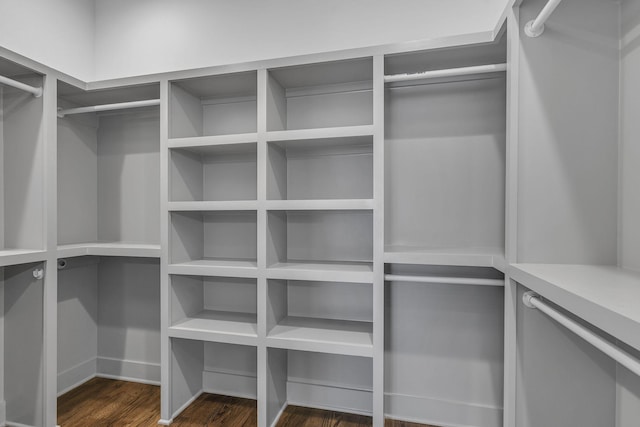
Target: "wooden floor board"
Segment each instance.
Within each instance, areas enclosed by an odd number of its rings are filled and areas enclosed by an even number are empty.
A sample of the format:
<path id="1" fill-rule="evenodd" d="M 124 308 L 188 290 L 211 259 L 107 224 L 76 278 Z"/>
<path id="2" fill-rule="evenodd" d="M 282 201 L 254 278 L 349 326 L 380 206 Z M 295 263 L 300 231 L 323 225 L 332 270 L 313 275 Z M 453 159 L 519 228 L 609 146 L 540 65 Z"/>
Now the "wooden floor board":
<path id="1" fill-rule="evenodd" d="M 94 378 L 58 398 L 58 424 L 63 427 L 155 427 L 160 417 L 160 388 L 156 386 L 99 378 Z M 203 393 L 173 421 L 172 427 L 257 427 L 257 405 L 255 400 Z M 295 406 L 288 406 L 283 413 L 276 427 L 371 427 L 371 417 Z M 386 420 L 385 427 L 431 427 L 425 425 L 398 421 Z"/>

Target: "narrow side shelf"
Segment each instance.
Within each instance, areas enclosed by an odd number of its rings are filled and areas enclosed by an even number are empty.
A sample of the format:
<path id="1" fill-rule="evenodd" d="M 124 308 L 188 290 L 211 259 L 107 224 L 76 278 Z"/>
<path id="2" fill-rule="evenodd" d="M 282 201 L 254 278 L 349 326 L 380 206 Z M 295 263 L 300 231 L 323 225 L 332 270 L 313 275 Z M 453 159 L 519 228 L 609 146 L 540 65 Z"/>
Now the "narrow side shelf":
<path id="1" fill-rule="evenodd" d="M 46 251 L 42 250 L 9 249 L 0 250 L 0 267 L 5 267 L 5 266 L 22 264 L 45 261 L 46 257 Z"/>
<path id="2" fill-rule="evenodd" d="M 373 357 L 372 323 L 340 320 L 297 317 L 285 317 L 270 331 L 267 337 L 267 345 L 271 347 L 294 350 L 311 351 L 356 356 Z"/>
<path id="3" fill-rule="evenodd" d="M 257 263 L 254 261 L 226 259 L 204 259 L 171 264 L 169 265 L 168 270 L 169 274 L 205 276 L 219 276 L 228 277 L 257 278 Z"/>
<path id="4" fill-rule="evenodd" d="M 506 264 L 503 251 L 498 248 L 436 248 L 404 246 L 386 246 L 384 254 L 384 262 L 396 264 L 436 265 L 459 266 L 482 267 L 492 267 L 502 272 L 505 272 Z"/>
<path id="5" fill-rule="evenodd" d="M 177 322 L 169 328 L 169 336 L 173 338 L 180 338 L 204 341 L 257 346 L 257 318 L 256 314 L 224 311 L 204 310 L 195 315 Z"/>
<path id="6" fill-rule="evenodd" d="M 83 256 L 110 256 L 133 257 L 138 257 L 159 258 L 161 252 L 160 245 L 122 242 L 96 242 L 94 243 L 88 243 L 61 245 L 57 249 L 57 254 L 58 258 L 67 258 Z"/>
<path id="7" fill-rule="evenodd" d="M 611 335 L 640 350 L 640 310 L 637 305 L 640 300 L 640 273 L 626 270 L 613 266 L 546 264 L 511 264 L 508 270 L 512 279 L 537 293 Z"/>
<path id="8" fill-rule="evenodd" d="M 360 262 L 328 262 L 306 261 L 291 261 L 287 262 L 278 262 L 268 267 L 267 272 L 267 278 L 271 279 L 292 280 L 317 280 L 321 277 L 325 281 L 365 283 L 369 283 L 373 282 L 373 267 L 372 263 Z"/>

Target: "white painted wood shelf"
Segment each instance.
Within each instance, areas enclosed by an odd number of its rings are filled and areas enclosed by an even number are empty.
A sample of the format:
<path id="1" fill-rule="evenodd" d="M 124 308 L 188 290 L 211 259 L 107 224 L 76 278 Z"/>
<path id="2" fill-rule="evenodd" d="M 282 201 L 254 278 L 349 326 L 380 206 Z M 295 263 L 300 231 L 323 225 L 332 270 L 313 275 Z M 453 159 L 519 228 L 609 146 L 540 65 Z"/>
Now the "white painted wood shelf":
<path id="1" fill-rule="evenodd" d="M 246 145 L 247 146 L 255 145 L 257 138 L 257 133 L 246 133 L 242 134 L 221 135 L 209 136 L 192 137 L 176 138 L 170 138 L 168 141 L 168 148 L 172 149 L 182 148 L 186 149 L 191 148 L 215 147 L 226 148 L 232 148 L 235 146 L 236 149 Z"/>
<path id="2" fill-rule="evenodd" d="M 130 243 L 128 242 L 96 242 L 94 243 L 85 243 L 62 245 L 58 246 L 57 253 L 58 258 L 68 258 L 84 256 L 111 256 L 159 258 L 161 249 L 159 244 Z"/>
<path id="3" fill-rule="evenodd" d="M 267 141 L 271 142 L 282 141 L 294 141 L 313 140 L 339 138 L 372 136 L 374 133 L 374 126 L 370 125 L 362 125 L 358 126 L 350 126 L 312 129 L 291 130 L 271 131 L 267 132 Z"/>
<path id="4" fill-rule="evenodd" d="M 257 201 L 253 200 L 239 200 L 235 201 L 190 201 L 168 202 L 168 210 L 171 212 L 208 211 L 256 211 L 258 207 Z"/>
<path id="5" fill-rule="evenodd" d="M 463 266 L 480 267 L 493 267 L 503 272 L 505 271 L 506 263 L 504 256 L 504 251 L 498 248 L 438 248 L 403 246 L 385 246 L 384 263 L 429 265 Z"/>
<path id="6" fill-rule="evenodd" d="M 168 266 L 169 274 L 205 276 L 240 277 L 241 278 L 256 278 L 258 269 L 256 261 L 225 259 L 205 259 L 201 260 L 197 260 L 171 264 Z"/>
<path id="7" fill-rule="evenodd" d="M 372 263 L 358 262 L 326 262 L 304 261 L 277 262 L 267 268 L 267 277 L 270 279 L 293 280 L 317 280 L 321 278 L 326 281 L 369 283 L 373 282 L 373 267 Z"/>
<path id="8" fill-rule="evenodd" d="M 362 322 L 289 316 L 281 320 L 267 335 L 267 346 L 295 350 L 322 352 L 356 356 L 373 357 L 372 322 Z"/>
<path id="9" fill-rule="evenodd" d="M 371 199 L 328 199 L 324 200 L 270 200 L 266 201 L 266 210 L 287 210 L 291 211 L 310 210 L 373 210 L 374 206 L 374 201 Z"/>
<path id="10" fill-rule="evenodd" d="M 236 312 L 207 310 L 203 311 L 173 324 L 169 329 L 169 336 L 175 338 L 180 338 L 204 341 L 246 345 L 257 345 L 257 318 L 256 314 Z"/>
<path id="11" fill-rule="evenodd" d="M 4 249 L 0 251 L 0 267 L 36 262 L 40 262 L 46 260 L 46 251 L 42 250 L 14 249 Z"/>
<path id="12" fill-rule="evenodd" d="M 640 273 L 622 269 L 614 266 L 547 264 L 510 264 L 509 273 L 514 280 L 609 334 L 640 350 Z"/>

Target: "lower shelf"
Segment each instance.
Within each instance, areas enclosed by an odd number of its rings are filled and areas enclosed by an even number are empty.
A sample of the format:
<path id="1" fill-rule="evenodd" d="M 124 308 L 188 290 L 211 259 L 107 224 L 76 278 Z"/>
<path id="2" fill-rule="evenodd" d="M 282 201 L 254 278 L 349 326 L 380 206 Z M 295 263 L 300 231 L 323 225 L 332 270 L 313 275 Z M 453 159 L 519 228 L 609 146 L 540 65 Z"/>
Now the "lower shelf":
<path id="1" fill-rule="evenodd" d="M 290 261 L 276 263 L 270 266 L 267 270 L 267 276 L 269 279 L 292 280 L 318 280 L 319 276 L 324 281 L 331 281 L 369 283 L 373 282 L 373 267 L 372 263 L 362 262 L 330 262 L 308 261 Z"/>
<path id="2" fill-rule="evenodd" d="M 290 316 L 281 320 L 267 335 L 267 345 L 271 347 L 294 350 L 309 351 L 356 356 L 373 357 L 372 323 L 366 322 L 298 317 Z"/>
<path id="3" fill-rule="evenodd" d="M 191 339 L 195 340 L 247 345 L 257 345 L 257 318 L 256 314 L 222 311 L 205 310 L 193 316 L 177 322 L 169 328 L 169 337 L 176 338 Z"/>

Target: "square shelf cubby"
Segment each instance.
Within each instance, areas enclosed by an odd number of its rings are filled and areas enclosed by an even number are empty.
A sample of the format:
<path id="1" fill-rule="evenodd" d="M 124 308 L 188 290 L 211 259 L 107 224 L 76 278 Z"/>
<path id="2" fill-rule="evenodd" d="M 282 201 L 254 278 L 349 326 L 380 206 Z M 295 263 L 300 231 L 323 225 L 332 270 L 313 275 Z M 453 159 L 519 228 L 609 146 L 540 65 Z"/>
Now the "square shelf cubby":
<path id="1" fill-rule="evenodd" d="M 257 196 L 257 143 L 248 143 L 174 148 L 170 149 L 170 201 L 218 201 L 255 200 Z"/>
<path id="2" fill-rule="evenodd" d="M 315 280 L 322 273 L 325 280 L 355 282 L 372 282 L 373 232 L 373 212 L 366 210 L 323 211 L 279 210 L 268 211 L 267 220 L 267 264 L 269 277 L 274 279 Z"/>
<path id="3" fill-rule="evenodd" d="M 273 141 L 268 143 L 267 190 L 267 198 L 271 200 L 348 199 L 373 199 L 373 138 L 369 136 L 357 136 L 319 139 L 284 141 Z"/>
<path id="4" fill-rule="evenodd" d="M 203 212 L 171 212 L 170 249 L 170 262 L 175 269 L 170 273 L 185 274 L 195 274 L 199 271 L 205 275 L 223 275 L 247 277 L 254 275 L 257 267 L 257 215 L 255 211 L 207 211 Z M 225 272 L 230 274 L 214 274 Z"/>
<path id="5" fill-rule="evenodd" d="M 170 99 L 170 138 L 182 138 L 251 133 L 257 132 L 257 71 L 252 71 L 217 75 L 181 80 L 171 82 Z"/>
<path id="6" fill-rule="evenodd" d="M 267 89 L 267 131 L 274 131 L 308 129 L 366 125 L 371 125 L 373 121 L 373 94 L 372 90 L 373 68 L 372 57 L 349 60 L 284 67 L 269 70 Z"/>
<path id="7" fill-rule="evenodd" d="M 253 344 L 257 336 L 257 292 L 256 279 L 250 278 L 213 277 L 171 275 L 171 325 L 169 331 L 171 337 L 187 338 L 241 344 Z"/>
<path id="8" fill-rule="evenodd" d="M 269 345 L 273 347 L 362 356 L 371 356 L 373 349 L 372 335 L 373 309 L 372 283 L 350 283 L 268 279 L 267 334 Z"/>

